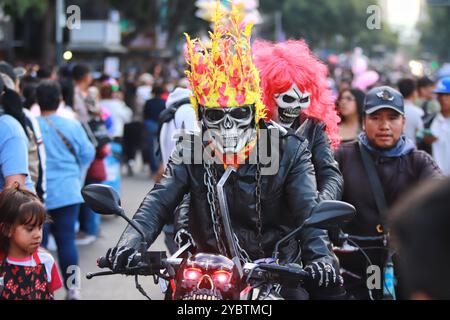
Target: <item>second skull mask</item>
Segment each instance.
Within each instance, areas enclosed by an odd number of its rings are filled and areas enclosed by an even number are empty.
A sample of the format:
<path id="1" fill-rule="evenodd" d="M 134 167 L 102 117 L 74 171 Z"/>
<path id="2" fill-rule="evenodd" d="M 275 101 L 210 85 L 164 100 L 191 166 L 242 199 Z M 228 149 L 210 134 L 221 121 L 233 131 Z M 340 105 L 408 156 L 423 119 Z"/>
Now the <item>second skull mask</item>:
<path id="1" fill-rule="evenodd" d="M 279 121 L 281 125 L 287 128 L 291 126 L 295 120 L 300 115 L 301 109 L 305 109 L 309 107 L 310 101 L 311 93 L 307 92 L 302 92 L 295 83 L 294 83 L 288 91 L 274 95 L 275 100 L 278 107 L 278 113 Z"/>

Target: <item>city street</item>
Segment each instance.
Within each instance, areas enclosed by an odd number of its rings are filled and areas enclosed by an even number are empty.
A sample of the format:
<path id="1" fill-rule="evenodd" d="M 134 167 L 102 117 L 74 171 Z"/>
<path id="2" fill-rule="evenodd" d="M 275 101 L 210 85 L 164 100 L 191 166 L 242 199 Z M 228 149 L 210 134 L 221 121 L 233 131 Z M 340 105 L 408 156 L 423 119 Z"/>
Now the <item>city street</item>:
<path id="1" fill-rule="evenodd" d="M 100 235 L 99 239 L 91 245 L 78 247 L 80 256 L 80 264 L 82 276 L 81 282 L 82 298 L 88 300 L 112 300 L 146 299 L 135 287 L 134 277 L 129 277 L 118 275 L 98 277 L 87 281 L 85 276 L 89 272 L 103 271 L 97 268 L 96 263 L 97 258 L 105 254 L 108 248 L 115 245 L 127 223 L 119 218 L 106 216 L 102 218 Z M 128 216 L 131 217 L 134 213 L 147 192 L 153 185 L 148 173 L 136 172 L 135 176 L 131 177 L 124 175 L 122 186 L 122 204 Z M 140 283 L 152 299 L 162 299 L 163 296 L 159 287 L 153 284 L 153 278 L 149 277 L 140 277 Z M 162 234 L 157 240 L 152 247 L 153 250 L 166 250 L 164 242 L 164 237 Z M 66 292 L 62 289 L 56 293 L 56 299 L 64 299 Z"/>

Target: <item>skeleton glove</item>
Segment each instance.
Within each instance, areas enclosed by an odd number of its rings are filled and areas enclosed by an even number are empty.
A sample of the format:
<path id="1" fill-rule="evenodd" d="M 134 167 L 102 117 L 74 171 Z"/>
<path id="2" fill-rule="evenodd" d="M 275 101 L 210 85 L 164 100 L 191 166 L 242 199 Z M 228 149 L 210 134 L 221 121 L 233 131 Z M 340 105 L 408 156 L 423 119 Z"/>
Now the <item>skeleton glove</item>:
<path id="1" fill-rule="evenodd" d="M 106 258 L 108 262 L 110 269 L 117 272 L 117 271 L 137 266 L 139 260 L 137 255 L 137 251 L 135 249 L 122 246 L 123 247 L 117 247 L 111 248 L 107 251 Z"/>
<path id="2" fill-rule="evenodd" d="M 343 286 L 343 279 L 342 277 L 331 264 L 322 262 L 313 262 L 305 267 L 304 270 L 310 274 L 310 285 L 320 288 L 327 288 L 338 287 Z"/>

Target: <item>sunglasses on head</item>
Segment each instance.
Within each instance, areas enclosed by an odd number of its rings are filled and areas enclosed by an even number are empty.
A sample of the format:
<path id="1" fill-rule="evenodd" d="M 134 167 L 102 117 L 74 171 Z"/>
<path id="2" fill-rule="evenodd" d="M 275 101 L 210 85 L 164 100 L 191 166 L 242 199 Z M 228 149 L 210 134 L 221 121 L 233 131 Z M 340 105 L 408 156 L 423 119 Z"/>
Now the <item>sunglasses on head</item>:
<path id="1" fill-rule="evenodd" d="M 247 105 L 242 107 L 222 108 L 210 108 L 202 107 L 202 114 L 204 118 L 208 121 L 212 122 L 216 122 L 220 121 L 224 119 L 226 114 L 229 114 L 229 116 L 237 120 L 242 120 L 247 118 L 251 115 L 254 110 L 254 105 Z"/>

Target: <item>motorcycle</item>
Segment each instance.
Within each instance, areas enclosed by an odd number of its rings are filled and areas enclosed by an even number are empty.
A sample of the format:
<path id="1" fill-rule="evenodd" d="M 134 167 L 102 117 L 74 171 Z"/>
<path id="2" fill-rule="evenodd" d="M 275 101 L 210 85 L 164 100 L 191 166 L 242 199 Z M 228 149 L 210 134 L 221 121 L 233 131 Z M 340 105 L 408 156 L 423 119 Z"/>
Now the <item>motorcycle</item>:
<path id="1" fill-rule="evenodd" d="M 377 236 L 358 236 L 345 233 L 340 229 L 336 235 L 330 238 L 333 244 L 333 249 L 335 253 L 345 254 L 360 253 L 366 261 L 368 266 L 374 265 L 367 252 L 370 250 L 382 250 L 387 251 L 387 259 L 383 271 L 383 300 L 397 300 L 396 289 L 396 281 L 394 273 L 394 267 L 392 259 L 394 253 L 388 244 L 389 242 L 389 234 L 384 234 Z M 340 273 L 358 281 L 362 281 L 363 277 L 341 267 Z M 375 300 L 373 290 L 368 285 L 367 289 L 370 300 Z M 383 245 L 373 245 L 373 243 L 380 243 Z M 365 243 L 369 243 L 371 245 L 362 245 Z"/>
<path id="2" fill-rule="evenodd" d="M 297 264 L 290 264 L 282 265 L 278 264 L 279 248 L 285 243 L 296 237 L 303 228 L 313 228 L 330 229 L 337 228 L 354 217 L 355 213 L 354 207 L 349 204 L 338 201 L 324 201 L 317 205 L 310 216 L 302 225 L 288 234 L 277 242 L 270 261 L 246 263 L 242 266 L 240 261 L 218 254 L 196 252 L 191 243 L 187 243 L 171 256 L 167 257 L 166 252 L 158 251 L 148 251 L 144 235 L 137 224 L 126 216 L 121 205 L 120 197 L 114 189 L 105 185 L 93 184 L 85 187 L 82 191 L 83 197 L 88 205 L 96 212 L 103 215 L 111 215 L 120 216 L 141 235 L 140 247 L 135 258 L 136 266 L 114 271 L 110 270 L 101 272 L 86 274 L 87 280 L 99 276 L 119 274 L 135 277 L 136 288 L 147 298 L 151 299 L 139 283 L 138 276 L 152 276 L 156 285 L 160 284 L 166 300 L 274 300 L 283 299 L 280 294 L 281 287 L 295 288 L 309 281 L 310 274 Z M 100 257 L 97 262 L 99 268 L 110 268 L 109 264 L 105 257 Z"/>

